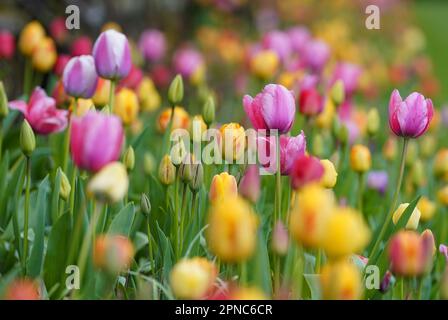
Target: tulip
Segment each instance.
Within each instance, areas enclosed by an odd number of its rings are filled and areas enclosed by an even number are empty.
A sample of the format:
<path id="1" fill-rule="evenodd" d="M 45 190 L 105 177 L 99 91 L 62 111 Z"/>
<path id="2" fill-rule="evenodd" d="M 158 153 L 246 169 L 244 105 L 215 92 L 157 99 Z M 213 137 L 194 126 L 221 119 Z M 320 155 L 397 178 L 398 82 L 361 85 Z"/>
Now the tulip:
<path id="1" fill-rule="evenodd" d="M 207 128 L 207 126 L 203 119 L 201 115 L 194 115 L 192 119 L 189 129 L 189 133 L 192 141 L 196 142 L 201 143 L 202 139 L 202 135 L 206 132 Z"/>
<path id="2" fill-rule="evenodd" d="M 448 206 L 448 185 L 447 185 L 443 187 L 437 192 L 437 196 L 438 200 L 442 205 L 447 206 Z"/>
<path id="3" fill-rule="evenodd" d="M 335 300 L 354 300 L 361 299 L 363 290 L 362 276 L 356 265 L 344 259 L 339 261 L 329 263 L 324 266 L 321 273 L 320 282 L 322 290 L 322 295 L 324 299 Z"/>
<path id="4" fill-rule="evenodd" d="M 365 172 L 369 170 L 371 166 L 371 156 L 370 151 L 366 146 L 357 144 L 359 145 L 355 145 L 351 148 L 350 157 L 350 165 L 353 170 L 360 173 Z"/>
<path id="5" fill-rule="evenodd" d="M 392 131 L 398 136 L 406 138 L 416 138 L 422 135 L 428 128 L 434 113 L 433 105 L 431 99 L 427 99 L 422 95 L 416 92 L 411 93 L 403 102 L 398 90 L 394 90 L 391 96 L 389 104 L 389 124 Z"/>
<path id="6" fill-rule="evenodd" d="M 378 111 L 379 110 L 375 108 L 371 108 L 373 109 L 370 109 L 367 115 L 367 131 L 370 136 L 374 136 L 378 131 L 380 127 L 380 117 Z"/>
<path id="7" fill-rule="evenodd" d="M 172 123 L 172 130 L 179 129 L 188 129 L 190 124 L 189 116 L 185 109 L 177 105 L 174 109 L 174 115 Z M 157 128 L 159 132 L 163 133 L 167 130 L 171 117 L 172 112 L 172 108 L 165 108 L 158 117 Z"/>
<path id="8" fill-rule="evenodd" d="M 222 172 L 222 173 L 215 175 L 212 180 L 209 193 L 209 198 L 211 202 L 215 202 L 224 198 L 230 198 L 238 196 L 238 190 L 237 183 L 235 177 L 231 175 L 226 172 Z"/>
<path id="9" fill-rule="evenodd" d="M 257 53 L 251 58 L 250 63 L 250 69 L 253 74 L 261 79 L 270 79 L 274 76 L 278 69 L 279 63 L 279 59 L 277 55 L 274 51 L 270 50 L 264 50 Z"/>
<path id="10" fill-rule="evenodd" d="M 439 252 L 444 256 L 446 261 L 448 262 L 448 246 L 441 244 L 440 244 L 439 248 Z"/>
<path id="11" fill-rule="evenodd" d="M 123 199 L 128 190 L 129 182 L 126 167 L 120 162 L 113 162 L 106 165 L 92 177 L 88 184 L 87 191 L 89 194 L 101 201 L 106 201 L 111 203 L 115 203 Z"/>
<path id="12" fill-rule="evenodd" d="M 308 116 L 314 116 L 320 114 L 323 110 L 326 99 L 320 94 L 316 88 L 313 87 L 301 90 L 299 97 L 299 110 L 303 115 Z"/>
<path id="13" fill-rule="evenodd" d="M 208 221 L 209 227 L 206 231 L 209 246 L 211 251 L 224 262 L 239 262 L 247 260 L 253 254 L 256 245 L 257 225 L 257 216 L 252 210 L 251 206 L 239 197 L 231 196 L 222 198 L 218 201 L 213 202 L 209 212 Z"/>
<path id="14" fill-rule="evenodd" d="M 192 163 L 191 166 L 191 178 L 189 181 L 189 187 L 190 189 L 193 193 L 194 194 L 198 192 L 202 186 L 204 178 L 204 171 L 203 167 L 201 163 Z"/>
<path id="15" fill-rule="evenodd" d="M 6 300 L 40 300 L 41 298 L 38 285 L 35 281 L 25 278 L 14 280 L 7 286 L 4 298 Z"/>
<path id="16" fill-rule="evenodd" d="M 119 116 L 125 125 L 129 125 L 135 121 L 138 115 L 139 107 L 139 103 L 138 98 L 136 94 L 133 90 L 127 88 L 123 88 L 117 93 L 114 112 Z"/>
<path id="17" fill-rule="evenodd" d="M 337 181 L 337 177 L 338 175 L 335 168 L 333 163 L 329 160 L 328 159 L 327 159 L 320 160 L 321 163 L 324 168 L 324 172 L 322 177 L 320 181 L 321 185 L 326 188 L 333 188 L 335 185 Z"/>
<path id="18" fill-rule="evenodd" d="M 342 80 L 338 79 L 332 85 L 330 89 L 330 96 L 333 103 L 339 106 L 340 105 L 344 102 L 345 98 L 345 92 L 344 83 Z"/>
<path id="19" fill-rule="evenodd" d="M 165 155 L 160 163 L 159 168 L 158 175 L 159 173 L 159 179 L 162 184 L 166 186 L 173 184 L 175 180 L 176 176 L 176 168 L 173 164 L 169 155 Z"/>
<path id="20" fill-rule="evenodd" d="M 438 151 L 434 160 L 434 172 L 436 176 L 437 177 L 442 179 L 443 181 L 448 182 L 448 149 L 444 148 L 443 148 Z"/>
<path id="21" fill-rule="evenodd" d="M 333 84 L 338 80 L 342 80 L 344 86 L 345 92 L 345 96 L 350 97 L 358 87 L 360 78 L 362 74 L 362 70 L 358 65 L 350 63 L 339 63 L 336 67 L 333 73 L 332 79 L 330 83 Z"/>
<path id="22" fill-rule="evenodd" d="M 42 25 L 37 21 L 32 21 L 27 24 L 22 30 L 19 37 L 19 41 L 18 45 L 21 52 L 26 56 L 31 56 L 34 50 L 40 43 L 44 39 L 45 35 L 45 31 Z"/>
<path id="23" fill-rule="evenodd" d="M 138 86 L 136 91 L 137 93 L 142 111 L 151 112 L 155 111 L 160 107 L 161 101 L 161 97 L 159 93 L 154 85 L 153 81 L 148 77 L 144 77 Z"/>
<path id="24" fill-rule="evenodd" d="M 213 97 L 214 96 L 209 96 L 204 104 L 202 111 L 202 117 L 208 128 L 209 126 L 210 128 L 211 124 L 215 121 L 215 103 Z"/>
<path id="25" fill-rule="evenodd" d="M 96 111 L 93 100 L 89 99 L 85 99 L 79 98 L 77 99 L 72 99 L 68 108 L 71 113 L 71 116 L 76 116 L 80 117 L 85 115 L 89 110 Z"/>
<path id="26" fill-rule="evenodd" d="M 283 135 L 280 136 L 280 170 L 282 175 L 290 175 L 294 162 L 294 160 L 301 156 L 305 155 L 306 149 L 306 138 L 302 130 L 301 133 L 295 137 Z M 275 173 L 277 166 L 277 162 L 276 151 L 272 156 L 270 150 L 276 150 L 276 142 L 270 137 L 258 137 L 258 155 L 260 163 L 271 173 Z"/>
<path id="27" fill-rule="evenodd" d="M 265 86 L 262 92 L 258 94 L 253 98 L 246 94 L 243 99 L 243 105 L 246 113 L 255 129 L 275 129 L 279 131 L 279 133 L 286 133 L 291 129 L 295 115 L 295 105 L 293 93 L 281 85 L 271 84 Z"/>
<path id="28" fill-rule="evenodd" d="M 69 196 L 71 192 L 71 186 L 69 181 L 65 173 L 59 168 L 58 167 L 58 171 L 60 175 L 60 184 L 59 189 L 60 197 L 64 200 L 68 200 Z"/>
<path id="29" fill-rule="evenodd" d="M 134 150 L 132 146 L 129 146 L 126 150 L 123 156 L 123 163 L 128 171 L 130 171 L 134 169 L 135 163 L 135 155 Z"/>
<path id="30" fill-rule="evenodd" d="M 388 183 L 388 175 L 386 171 L 372 171 L 368 173 L 367 180 L 367 186 L 371 189 L 377 190 L 379 193 L 384 194 L 387 189 Z"/>
<path id="31" fill-rule="evenodd" d="M 62 79 L 63 79 L 64 88 L 66 93 L 74 97 L 79 98 L 91 98 L 94 94 L 97 87 L 98 77 L 96 73 L 95 68 L 94 60 L 92 56 L 82 55 L 84 56 L 75 57 L 71 58 L 67 64 L 64 70 Z"/>
<path id="32" fill-rule="evenodd" d="M 184 94 L 184 87 L 183 83 L 182 76 L 178 74 L 172 81 L 168 90 L 168 99 L 171 105 L 174 106 L 178 104 L 182 101 Z"/>
<path id="33" fill-rule="evenodd" d="M 18 100 L 10 102 L 9 105 L 11 109 L 15 109 L 20 111 L 36 133 L 44 135 L 62 131 L 66 128 L 68 120 L 67 119 L 68 112 L 65 110 L 60 110 L 56 108 L 56 104 L 54 99 L 46 95 L 45 91 L 38 87 L 33 92 L 29 100 L 28 105 L 25 101 Z"/>
<path id="34" fill-rule="evenodd" d="M 387 161 L 388 160 L 391 161 L 395 159 L 397 152 L 397 142 L 395 138 L 391 137 L 389 137 L 386 141 L 383 147 L 383 155 Z"/>
<path id="35" fill-rule="evenodd" d="M 222 158 L 229 163 L 233 163 L 233 161 L 237 161 L 241 159 L 244 155 L 246 147 L 246 135 L 245 131 L 243 127 L 237 123 L 230 123 L 222 125 L 220 129 L 219 142 L 220 145 Z"/>
<path id="36" fill-rule="evenodd" d="M 110 94 L 110 86 L 111 88 L 110 80 L 102 79 L 104 78 L 99 78 L 98 81 L 97 87 L 94 95 L 92 98 L 93 101 L 96 106 L 104 106 L 108 103 Z"/>
<path id="37" fill-rule="evenodd" d="M 164 34 L 160 30 L 150 29 L 143 32 L 140 37 L 138 45 L 140 51 L 145 58 L 149 61 L 154 62 L 160 60 L 164 56 L 166 49 L 166 42 Z"/>
<path id="38" fill-rule="evenodd" d="M 244 175 L 241 180 L 239 184 L 239 193 L 245 198 L 255 204 L 258 200 L 260 195 L 260 176 L 258 166 L 253 164 L 248 166 Z"/>
<path id="39" fill-rule="evenodd" d="M 199 52 L 194 49 L 190 48 L 183 48 L 175 52 L 173 59 L 173 63 L 175 72 L 181 74 L 183 78 L 189 79 L 195 84 L 201 82 L 204 76 L 205 64 L 202 56 Z"/>
<path id="40" fill-rule="evenodd" d="M 73 41 L 73 42 L 70 49 L 70 53 L 72 56 L 91 55 L 92 51 L 92 43 L 91 39 L 87 36 L 81 36 Z"/>
<path id="41" fill-rule="evenodd" d="M 109 79 L 113 81 L 124 78 L 128 75 L 131 69 L 131 54 L 128 41 L 125 35 L 114 30 L 109 30 L 102 32 L 96 41 L 93 48 L 93 55 L 97 72 L 102 78 Z"/>
<path id="42" fill-rule="evenodd" d="M 46 37 L 40 41 L 33 50 L 32 53 L 31 59 L 33 67 L 37 70 L 44 73 L 49 72 L 53 67 L 56 62 L 57 58 L 57 54 L 55 45 L 53 39 Z"/>
<path id="43" fill-rule="evenodd" d="M 308 67 L 313 71 L 318 72 L 322 71 L 323 68 L 327 62 L 330 56 L 330 50 L 328 46 L 324 41 L 316 40 L 310 40 L 304 50 L 303 56 L 302 56 L 304 64 Z"/>
<path id="44" fill-rule="evenodd" d="M 289 57 L 290 57 L 291 53 L 291 43 L 287 33 L 278 30 L 274 30 L 266 33 L 263 37 L 262 42 L 262 48 L 267 49 L 274 51 L 279 58 L 280 58 L 282 62 L 286 62 Z"/>
<path id="45" fill-rule="evenodd" d="M 332 191 L 323 188 L 317 183 L 305 185 L 297 194 L 297 200 L 293 204 L 290 217 L 290 228 L 292 236 L 300 243 L 307 247 L 313 248 L 317 248 L 321 246 L 325 231 L 325 226 L 332 212 L 335 200 Z"/>
<path id="46" fill-rule="evenodd" d="M 290 172 L 291 184 L 294 189 L 298 189 L 309 183 L 314 182 L 320 181 L 324 173 L 324 168 L 319 159 L 312 157 L 304 155 L 305 156 L 300 156 L 295 159 Z"/>
<path id="47" fill-rule="evenodd" d="M 204 258 L 197 257 L 189 259 L 183 259 L 176 264 L 171 271 L 170 276 L 170 284 L 173 291 L 174 295 L 180 299 L 200 299 L 205 297 L 211 290 L 217 275 L 217 270 L 213 263 Z"/>
<path id="48" fill-rule="evenodd" d="M 3 59 L 7 59 L 7 60 L 11 59 L 14 55 L 15 51 L 15 41 L 14 37 L 11 32 L 10 32 L 6 30 L 0 30 L 0 60 Z"/>
<path id="49" fill-rule="evenodd" d="M 102 235 L 97 237 L 94 244 L 93 257 L 93 262 L 95 267 L 106 271 L 113 275 L 116 275 L 130 267 L 134 254 L 134 248 L 131 241 L 123 235 Z"/>
<path id="50" fill-rule="evenodd" d="M 327 98 L 322 112 L 321 112 L 315 117 L 315 121 L 316 125 L 320 128 L 329 129 L 333 123 L 335 114 L 335 106 L 332 100 Z"/>
<path id="51" fill-rule="evenodd" d="M 107 164 L 118 160 L 120 155 L 124 139 L 123 127 L 120 120 L 117 116 L 104 114 L 98 112 L 90 111 L 82 117 L 73 117 L 70 138 L 70 146 L 72 158 L 74 162 L 79 168 L 95 172 L 99 170 Z"/>
<path id="52" fill-rule="evenodd" d="M 411 229 L 416 230 L 418 226 L 421 214 L 420 211 L 417 206 L 416 206 L 411 215 L 406 225 L 406 229 Z M 394 211 L 392 219 L 394 224 L 397 224 L 401 217 L 404 212 L 409 205 L 409 203 L 403 203 Z"/>
<path id="53" fill-rule="evenodd" d="M 310 33 L 305 27 L 294 27 L 287 30 L 288 34 L 290 43 L 291 46 L 294 51 L 300 54 L 304 51 L 308 42 L 311 38 Z"/>
<path id="54" fill-rule="evenodd" d="M 65 67 L 71 58 L 69 55 L 65 54 L 59 54 L 56 60 L 56 62 L 53 69 L 54 73 L 59 77 L 62 77 Z"/>
<path id="55" fill-rule="evenodd" d="M 431 201 L 428 197 L 424 196 L 422 196 L 419 201 L 417 205 L 418 210 L 422 213 L 420 219 L 425 222 L 431 220 L 434 215 L 436 211 L 436 207 L 435 203 Z"/>
<path id="56" fill-rule="evenodd" d="M 360 213 L 352 208 L 344 207 L 339 207 L 334 210 L 327 223 L 325 228 L 322 246 L 328 256 L 332 258 L 338 258 L 346 256 L 353 253 L 358 253 L 367 245 L 370 238 L 370 232 Z"/>
<path id="57" fill-rule="evenodd" d="M 53 19 L 50 24 L 49 29 L 51 37 L 55 39 L 58 43 L 62 43 L 66 39 L 68 34 L 68 30 L 66 27 L 65 18 L 61 16 L 60 16 Z"/>

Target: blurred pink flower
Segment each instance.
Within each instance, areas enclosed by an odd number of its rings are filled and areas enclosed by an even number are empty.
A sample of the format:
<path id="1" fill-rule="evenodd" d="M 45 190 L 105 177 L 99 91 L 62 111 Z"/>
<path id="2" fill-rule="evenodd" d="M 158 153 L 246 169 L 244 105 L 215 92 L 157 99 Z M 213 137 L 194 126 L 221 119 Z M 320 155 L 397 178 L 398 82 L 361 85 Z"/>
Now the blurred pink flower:
<path id="1" fill-rule="evenodd" d="M 173 63 L 175 72 L 180 74 L 186 78 L 190 78 L 204 63 L 203 57 L 200 52 L 192 48 L 183 48 L 176 51 L 173 58 Z"/>
<path id="2" fill-rule="evenodd" d="M 89 55 L 92 53 L 92 40 L 87 36 L 82 36 L 73 41 L 73 42 L 70 49 L 71 56 Z"/>
<path id="3" fill-rule="evenodd" d="M 269 49 L 275 52 L 283 63 L 290 57 L 291 53 L 291 46 L 290 39 L 287 33 L 278 30 L 274 30 L 269 32 L 264 35 L 262 41 L 262 45 L 263 49 Z"/>
<path id="4" fill-rule="evenodd" d="M 314 72 L 321 72 L 330 57 L 330 49 L 328 45 L 324 41 L 318 40 L 310 40 L 304 50 L 302 59 L 305 65 L 310 68 Z"/>
<path id="5" fill-rule="evenodd" d="M 53 19 L 50 24 L 49 29 L 51 37 L 58 42 L 63 42 L 66 38 L 68 34 L 68 30 L 66 27 L 65 21 L 65 17 L 60 16 Z"/>
<path id="6" fill-rule="evenodd" d="M 324 168 L 319 159 L 311 156 L 305 155 L 298 157 L 294 160 L 290 174 L 291 182 L 291 186 L 296 189 L 300 188 L 307 184 L 314 182 L 320 181 L 320 180 L 324 173 Z"/>
<path id="7" fill-rule="evenodd" d="M 324 108 L 325 98 L 324 96 L 320 94 L 318 90 L 314 86 L 307 88 L 302 88 L 299 95 L 299 111 L 304 115 L 309 116 L 313 116 L 318 114 L 322 112 Z"/>
<path id="8" fill-rule="evenodd" d="M 54 71 L 57 76 L 61 77 L 63 73 L 64 69 L 66 65 L 70 59 L 70 56 L 66 54 L 59 54 L 56 61 L 54 68 Z"/>
<path id="9" fill-rule="evenodd" d="M 249 200 L 253 203 L 256 203 L 260 195 L 260 178 L 259 169 L 257 165 L 253 164 L 254 165 L 248 165 L 246 171 L 239 184 L 239 193 L 244 197 Z"/>
<path id="10" fill-rule="evenodd" d="M 147 60 L 152 62 L 160 60 L 166 52 L 166 40 L 164 35 L 160 30 L 150 29 L 143 32 L 140 37 L 138 46 L 141 53 Z"/>
<path id="11" fill-rule="evenodd" d="M 118 160 L 121 152 L 124 139 L 123 128 L 120 119 L 114 115 L 109 115 L 94 111 L 90 111 L 82 117 L 72 117 L 70 146 L 72 158 L 74 162 L 79 168 L 95 172 L 99 170 L 104 166 L 111 162 Z"/>
<path id="12" fill-rule="evenodd" d="M 21 100 L 16 100 L 9 103 L 10 108 L 20 111 L 36 133 L 44 135 L 62 131 L 66 128 L 68 120 L 68 111 L 62 110 L 56 108 L 56 101 L 52 97 L 48 97 L 43 89 L 36 87 L 31 95 L 28 103 Z"/>
<path id="13" fill-rule="evenodd" d="M 288 30 L 287 32 L 290 40 L 291 46 L 292 49 L 297 53 L 301 54 L 304 50 L 305 49 L 308 42 L 311 38 L 310 34 L 307 28 L 306 27 L 296 26 L 298 27 L 293 27 Z"/>
<path id="14" fill-rule="evenodd" d="M 15 52 L 16 45 L 15 44 L 15 40 L 13 35 L 10 31 L 6 30 L 1 30 L 0 33 L 0 59 L 11 59 L 13 56 Z"/>
<path id="15" fill-rule="evenodd" d="M 332 79 L 330 82 L 330 86 L 334 84 L 337 80 L 341 80 L 344 84 L 344 87 L 346 96 L 352 95 L 354 91 L 358 88 L 360 77 L 362 74 L 362 69 L 358 65 L 350 63 L 338 63 L 333 73 Z"/>

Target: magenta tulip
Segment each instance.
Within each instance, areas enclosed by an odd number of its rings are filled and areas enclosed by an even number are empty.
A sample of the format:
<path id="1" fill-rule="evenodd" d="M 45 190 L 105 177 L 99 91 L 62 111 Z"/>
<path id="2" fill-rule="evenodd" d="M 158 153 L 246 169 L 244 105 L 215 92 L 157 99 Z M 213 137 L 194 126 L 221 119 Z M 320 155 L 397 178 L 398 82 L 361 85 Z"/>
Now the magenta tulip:
<path id="1" fill-rule="evenodd" d="M 28 104 L 24 101 L 20 100 L 13 101 L 9 103 L 10 108 L 20 111 L 36 133 L 44 135 L 62 131 L 66 128 L 68 121 L 68 111 L 62 110 L 56 108 L 56 101 L 52 97 L 48 97 L 43 89 L 36 87 L 30 97 Z"/>
<path id="2" fill-rule="evenodd" d="M 15 50 L 16 46 L 15 45 L 15 40 L 13 34 L 9 31 L 5 30 L 1 30 L 0 33 L 0 59 L 10 59 L 13 57 Z"/>
<path id="3" fill-rule="evenodd" d="M 287 33 L 281 31 L 275 30 L 265 34 L 262 40 L 262 45 L 263 49 L 269 49 L 273 51 L 277 54 L 281 61 L 285 62 L 289 58 L 291 54 L 291 43 Z"/>
<path id="4" fill-rule="evenodd" d="M 173 61 L 175 72 L 180 74 L 186 78 L 190 78 L 204 63 L 203 57 L 197 50 L 190 48 L 184 48 L 179 50 L 174 54 Z"/>
<path id="5" fill-rule="evenodd" d="M 92 40 L 87 36 L 82 36 L 73 41 L 73 42 L 70 48 L 70 53 L 72 56 L 89 55 L 92 53 Z"/>
<path id="6" fill-rule="evenodd" d="M 344 84 L 344 87 L 346 96 L 352 95 L 354 91 L 358 88 L 360 78 L 362 74 L 362 69 L 358 65 L 350 63 L 339 63 L 336 67 L 333 73 L 332 79 L 329 85 L 333 85 L 337 80 L 341 80 Z"/>
<path id="7" fill-rule="evenodd" d="M 165 37 L 163 33 L 157 30 L 151 29 L 152 30 L 147 30 L 142 33 L 139 40 L 139 49 L 142 54 L 147 60 L 152 62 L 157 61 L 161 59 L 165 53 L 166 49 L 166 42 Z"/>
<path id="8" fill-rule="evenodd" d="M 294 27 L 288 30 L 288 35 L 290 40 L 291 46 L 293 50 L 300 54 L 305 51 L 304 50 L 308 42 L 311 38 L 309 31 L 304 27 Z"/>
<path id="9" fill-rule="evenodd" d="M 121 79 L 127 76 L 131 68 L 131 55 L 129 43 L 125 35 L 114 30 L 110 29 L 100 34 L 93 47 L 93 54 L 98 75 L 104 78 L 114 80 Z"/>
<path id="10" fill-rule="evenodd" d="M 93 96 L 97 87 L 98 77 L 96 73 L 94 60 L 92 56 L 88 55 L 84 55 L 71 58 L 65 67 L 64 70 L 62 79 L 64 87 L 66 93 L 74 97 L 87 99 Z"/>
<path id="11" fill-rule="evenodd" d="M 310 40 L 304 50 L 303 56 L 302 58 L 305 65 L 315 72 L 321 72 L 330 57 L 330 50 L 328 46 L 324 41 L 316 40 Z"/>
<path id="12" fill-rule="evenodd" d="M 249 200 L 253 203 L 256 203 L 260 195 L 260 178 L 259 169 L 257 165 L 253 164 L 248 166 L 245 173 L 240 182 L 238 187 L 239 189 L 239 193 L 245 198 Z"/>
<path id="13" fill-rule="evenodd" d="M 253 98 L 246 94 L 243 99 L 243 103 L 244 109 L 255 129 L 275 129 L 279 131 L 279 133 L 286 133 L 291 129 L 295 116 L 295 112 L 296 110 L 294 97 L 291 91 L 290 91 L 281 85 L 275 84 L 270 84 L 265 86 L 262 92 L 258 94 Z"/>
<path id="14" fill-rule="evenodd" d="M 395 89 L 391 96 L 389 104 L 389 124 L 392 131 L 398 136 L 409 138 L 416 138 L 422 135 L 427 130 L 434 113 L 433 104 L 431 99 L 427 99 L 422 95 L 416 92 L 412 93 L 403 101 L 397 89 Z"/>
<path id="15" fill-rule="evenodd" d="M 90 111 L 82 117 L 73 117 L 71 127 L 70 148 L 73 161 L 79 168 L 94 172 L 99 170 L 106 165 L 119 159 L 124 139 L 123 128 L 120 119 L 114 115 L 109 115 L 94 111 Z"/>
<path id="16" fill-rule="evenodd" d="M 319 159 L 314 157 L 303 155 L 295 159 L 290 172 L 291 184 L 294 189 L 300 188 L 307 184 L 314 182 L 320 181 L 320 180 L 324 173 L 324 168 Z"/>

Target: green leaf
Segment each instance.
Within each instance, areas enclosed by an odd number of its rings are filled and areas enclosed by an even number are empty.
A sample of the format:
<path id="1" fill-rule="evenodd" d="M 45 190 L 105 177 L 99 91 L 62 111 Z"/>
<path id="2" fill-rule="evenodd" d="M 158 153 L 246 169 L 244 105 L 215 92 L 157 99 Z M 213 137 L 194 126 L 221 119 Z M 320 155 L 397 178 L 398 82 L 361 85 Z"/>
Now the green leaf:
<path id="1" fill-rule="evenodd" d="M 59 203 L 60 187 L 61 177 L 62 173 L 61 168 L 58 167 L 55 178 L 53 186 L 53 189 L 51 197 L 51 219 L 52 223 L 54 223 L 58 220 L 59 212 Z"/>
<path id="2" fill-rule="evenodd" d="M 421 196 L 419 196 L 413 200 L 408 206 L 403 213 L 395 226 L 394 225 L 390 234 L 389 232 L 389 235 L 393 234 L 399 230 L 404 229 L 420 199 Z"/>
<path id="3" fill-rule="evenodd" d="M 109 234 L 130 236 L 132 226 L 135 214 L 134 203 L 129 203 L 119 211 L 112 221 L 108 231 Z"/>
<path id="4" fill-rule="evenodd" d="M 270 294 L 272 292 L 271 277 L 268 249 L 267 243 L 264 236 L 263 232 L 259 229 L 258 236 L 257 247 L 255 255 L 250 262 L 250 269 L 251 278 L 266 294 Z"/>
<path id="5" fill-rule="evenodd" d="M 312 300 L 317 300 L 321 299 L 320 280 L 319 275 L 315 274 L 304 274 L 304 277 L 310 291 Z"/>

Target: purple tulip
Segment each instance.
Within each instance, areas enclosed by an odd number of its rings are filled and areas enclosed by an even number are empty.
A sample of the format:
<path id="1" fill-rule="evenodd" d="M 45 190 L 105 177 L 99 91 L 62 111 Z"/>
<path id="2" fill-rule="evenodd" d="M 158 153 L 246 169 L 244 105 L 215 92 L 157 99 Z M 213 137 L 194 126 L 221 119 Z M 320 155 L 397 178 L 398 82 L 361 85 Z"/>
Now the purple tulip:
<path id="1" fill-rule="evenodd" d="M 367 180 L 367 184 L 370 189 L 372 189 L 376 190 L 382 194 L 384 194 L 387 188 L 388 182 L 388 175 L 386 171 L 370 171 L 368 175 Z"/>
<path id="2" fill-rule="evenodd" d="M 291 46 L 293 50 L 300 54 L 305 51 L 304 50 L 308 42 L 311 38 L 310 34 L 307 28 L 303 27 L 293 27 L 288 30 L 288 35 L 290 40 Z"/>
<path id="3" fill-rule="evenodd" d="M 444 255 L 445 258 L 448 263 L 448 247 L 446 245 L 442 244 L 440 244 L 439 247 L 439 252 Z"/>
<path id="4" fill-rule="evenodd" d="M 279 133 L 287 133 L 290 129 L 294 121 L 296 109 L 294 96 L 293 96 L 292 92 L 285 88 L 284 86 L 276 84 L 270 84 L 265 86 L 262 92 L 258 94 L 253 98 L 247 94 L 243 98 L 243 103 L 244 109 L 255 129 L 275 129 L 279 131 Z"/>
<path id="5" fill-rule="evenodd" d="M 93 47 L 93 54 L 98 75 L 106 79 L 117 80 L 126 77 L 130 71 L 131 67 L 131 54 L 128 41 L 125 35 L 114 30 L 110 29 L 100 34 Z"/>
<path id="6" fill-rule="evenodd" d="M 244 175 L 241 180 L 239 184 L 239 193 L 244 197 L 249 200 L 253 203 L 256 203 L 260 195 L 260 178 L 259 169 L 257 165 L 253 164 L 248 166 Z"/>
<path id="7" fill-rule="evenodd" d="M 78 167 L 89 171 L 96 172 L 109 163 L 119 159 L 124 139 L 123 128 L 120 118 L 114 115 L 109 115 L 94 111 L 90 111 L 82 117 L 72 117 L 70 144 L 72 158 L 74 162 Z"/>
<path id="8" fill-rule="evenodd" d="M 203 57 L 197 50 L 190 48 L 184 48 L 179 50 L 174 54 L 173 61 L 175 71 L 181 75 L 186 78 L 190 78 L 204 63 Z"/>
<path id="9" fill-rule="evenodd" d="M 262 45 L 263 49 L 269 49 L 273 51 L 277 54 L 281 61 L 285 62 L 289 58 L 291 54 L 291 43 L 287 33 L 281 31 L 275 30 L 265 34 L 262 40 Z"/>
<path id="10" fill-rule="evenodd" d="M 303 56 L 303 61 L 307 67 L 309 67 L 312 71 L 317 72 L 321 72 L 330 57 L 330 49 L 327 44 L 323 41 L 317 40 L 312 40 L 308 42 L 308 43 L 304 51 Z"/>
<path id="11" fill-rule="evenodd" d="M 143 56 L 148 60 L 152 62 L 160 60 L 166 52 L 166 40 L 164 34 L 158 30 L 152 29 L 143 32 L 140 37 L 139 42 L 139 49 Z"/>
<path id="12" fill-rule="evenodd" d="M 398 136 L 409 138 L 416 138 L 422 135 L 428 128 L 434 112 L 433 105 L 431 99 L 426 99 L 422 94 L 415 92 L 412 93 L 403 101 L 397 89 L 395 89 L 391 96 L 389 104 L 389 124 L 392 131 Z"/>
<path id="13" fill-rule="evenodd" d="M 93 57 L 89 55 L 84 55 L 71 58 L 64 68 L 62 79 L 65 92 L 74 97 L 79 97 L 87 99 L 92 97 L 94 94 L 97 86 L 98 78 L 95 68 L 95 63 Z"/>
<path id="14" fill-rule="evenodd" d="M 350 63 L 339 63 L 336 67 L 333 74 L 332 79 L 330 83 L 332 85 L 338 80 L 343 80 L 346 97 L 352 95 L 354 91 L 358 88 L 360 77 L 362 73 L 361 69 L 358 65 Z"/>

